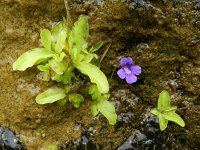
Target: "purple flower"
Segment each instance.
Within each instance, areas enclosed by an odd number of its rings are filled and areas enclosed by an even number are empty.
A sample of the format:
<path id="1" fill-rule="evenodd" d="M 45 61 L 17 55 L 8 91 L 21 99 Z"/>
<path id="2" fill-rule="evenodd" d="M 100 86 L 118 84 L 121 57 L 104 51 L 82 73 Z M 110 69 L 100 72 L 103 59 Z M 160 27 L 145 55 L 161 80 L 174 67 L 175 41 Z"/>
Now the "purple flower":
<path id="1" fill-rule="evenodd" d="M 127 57 L 129 58 L 123 58 L 120 60 L 120 64 L 122 68 L 117 71 L 118 76 L 122 79 L 126 79 L 126 82 L 129 84 L 131 84 L 137 81 L 137 79 L 136 75 L 140 75 L 141 73 L 141 67 L 136 65 L 133 65 L 133 62 L 131 57 Z"/>

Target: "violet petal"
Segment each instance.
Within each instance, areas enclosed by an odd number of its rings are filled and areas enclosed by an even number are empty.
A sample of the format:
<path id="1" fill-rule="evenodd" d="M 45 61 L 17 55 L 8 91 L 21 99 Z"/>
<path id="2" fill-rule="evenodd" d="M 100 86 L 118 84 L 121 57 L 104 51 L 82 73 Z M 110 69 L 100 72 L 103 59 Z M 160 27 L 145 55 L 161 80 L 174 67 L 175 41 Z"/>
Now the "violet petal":
<path id="1" fill-rule="evenodd" d="M 126 75 L 124 69 L 122 68 L 117 71 L 118 76 L 122 79 L 125 79 Z"/>
<path id="2" fill-rule="evenodd" d="M 129 74 L 131 75 L 126 75 L 126 82 L 129 84 L 131 84 L 137 81 L 137 77 L 133 74 Z"/>
<path id="3" fill-rule="evenodd" d="M 127 60 L 127 65 L 132 65 L 133 63 L 133 61 L 131 57 L 128 57 Z"/>
<path id="4" fill-rule="evenodd" d="M 120 65 L 123 67 L 127 65 L 127 60 L 128 62 L 127 58 L 122 58 L 120 61 Z"/>
<path id="5" fill-rule="evenodd" d="M 120 65 L 123 67 L 128 65 L 132 65 L 133 63 L 132 58 L 130 57 L 126 58 L 122 58 L 120 61 Z"/>
<path id="6" fill-rule="evenodd" d="M 140 75 L 142 70 L 140 66 L 134 65 L 133 64 L 130 68 L 132 73 L 136 75 Z"/>

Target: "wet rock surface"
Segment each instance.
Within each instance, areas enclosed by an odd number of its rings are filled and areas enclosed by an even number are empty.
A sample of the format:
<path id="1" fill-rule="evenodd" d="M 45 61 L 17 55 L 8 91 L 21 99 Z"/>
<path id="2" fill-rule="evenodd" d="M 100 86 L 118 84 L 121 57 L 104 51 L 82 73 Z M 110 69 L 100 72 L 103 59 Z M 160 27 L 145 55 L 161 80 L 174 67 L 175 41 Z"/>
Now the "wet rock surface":
<path id="1" fill-rule="evenodd" d="M 19 139 L 13 134 L 15 133 L 13 133 L 9 130 L 5 128 L 0 127 L 0 148 L 3 149 L 15 149 L 19 150 L 22 149 L 22 145 L 19 143 Z"/>
<path id="2" fill-rule="evenodd" d="M 44 82 L 36 78 L 38 71 L 35 69 L 30 69 L 25 72 L 12 72 L 12 63 L 24 52 L 35 47 L 38 47 L 39 33 L 43 28 L 51 28 L 52 25 L 66 17 L 66 12 L 63 0 L 45 0 L 41 1 L 33 0 L 28 1 L 24 0 L 4 0 L 0 2 L 0 31 L 1 35 L 0 40 L 0 84 L 1 82 L 0 91 L 0 124 L 12 130 L 19 136 L 19 140 L 24 144 L 27 149 L 45 148 L 48 144 L 55 144 L 60 146 L 64 149 L 117 149 L 121 150 L 130 149 L 199 149 L 200 130 L 199 126 L 200 114 L 199 116 L 200 72 L 200 13 L 199 0 L 170 0 L 119 0 L 115 1 L 103 0 L 68 0 L 72 21 L 75 21 L 80 14 L 84 14 L 88 16 L 90 25 L 90 38 L 89 45 L 98 41 L 104 41 L 104 46 L 97 52 L 101 56 L 109 45 L 109 49 L 101 64 L 101 69 L 106 74 L 109 79 L 111 95 L 110 101 L 115 105 L 118 116 L 118 123 L 114 126 L 109 126 L 105 118 L 99 116 L 92 118 L 89 112 L 90 105 L 89 98 L 80 109 L 75 110 L 69 105 L 62 107 L 53 104 L 51 105 L 40 106 L 35 103 L 35 96 L 39 93 L 51 86 L 60 86 L 53 82 Z M 156 107 L 158 95 L 164 89 L 170 91 L 172 103 L 180 108 L 177 112 L 186 121 L 186 127 L 182 128 L 175 124 L 170 123 L 167 129 L 163 132 L 159 131 L 158 123 L 155 117 L 149 114 L 150 108 Z M 117 77 L 116 72 L 119 66 L 119 59 L 128 56 L 132 57 L 135 64 L 142 66 L 142 75 L 139 77 L 138 82 L 132 85 L 128 85 Z M 11 139 L 16 139 L 16 141 L 10 141 L 11 146 L 18 145 L 14 142 L 18 141 L 11 132 L 6 129 L 0 128 L 1 135 L 4 134 Z M 0 143 L 6 146 L 6 142 L 1 140 Z"/>

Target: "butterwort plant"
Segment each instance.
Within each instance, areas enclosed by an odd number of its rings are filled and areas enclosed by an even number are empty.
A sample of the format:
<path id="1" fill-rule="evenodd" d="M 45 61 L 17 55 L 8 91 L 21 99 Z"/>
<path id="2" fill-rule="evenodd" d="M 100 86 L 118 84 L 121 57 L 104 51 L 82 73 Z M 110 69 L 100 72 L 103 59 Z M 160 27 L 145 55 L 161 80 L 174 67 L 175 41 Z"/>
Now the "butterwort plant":
<path id="1" fill-rule="evenodd" d="M 140 75 L 142 70 L 140 66 L 136 65 L 133 64 L 133 61 L 131 57 L 126 57 L 128 58 L 123 58 L 120 60 L 120 64 L 122 68 L 117 71 L 118 76 L 122 79 L 125 79 L 128 84 L 131 84 L 137 81 L 137 76 Z"/>
<path id="2" fill-rule="evenodd" d="M 72 103 L 75 108 L 79 108 L 84 99 L 83 95 L 80 92 L 72 90 L 75 83 L 82 82 L 81 76 L 88 76 L 91 82 L 89 93 L 92 97 L 93 102 L 91 108 L 91 113 L 95 116 L 99 113 L 103 114 L 108 120 L 110 125 L 114 125 L 117 119 L 117 115 L 115 111 L 115 108 L 112 103 L 108 101 L 109 97 L 109 86 L 108 81 L 105 75 L 97 66 L 93 60 L 98 60 L 98 56 L 94 53 L 102 46 L 103 42 L 98 42 L 92 46 L 88 48 L 87 40 L 89 36 L 89 27 L 88 20 L 86 16 L 80 16 L 78 20 L 74 24 L 73 28 L 71 29 L 67 26 L 62 21 L 55 25 L 51 30 L 43 29 L 40 34 L 41 39 L 43 47 L 35 48 L 24 53 L 14 62 L 13 66 L 13 70 L 23 71 L 30 67 L 35 66 L 41 71 L 42 75 L 42 79 L 45 81 L 53 80 L 57 82 L 62 83 L 63 87 L 61 88 L 50 88 L 43 92 L 39 94 L 36 98 L 36 103 L 41 104 L 53 103 L 55 102 L 59 105 L 64 105 L 68 102 Z"/>
<path id="3" fill-rule="evenodd" d="M 151 109 L 151 113 L 157 116 L 158 117 L 160 130 L 162 131 L 166 129 L 168 124 L 168 121 L 171 121 L 176 123 L 182 127 L 186 126 L 185 125 L 185 123 L 181 117 L 175 112 L 177 109 L 177 107 L 175 106 L 171 106 L 170 101 L 170 96 L 168 92 L 164 90 L 164 91 L 161 92 L 159 96 L 158 101 L 157 108 L 155 108 Z"/>

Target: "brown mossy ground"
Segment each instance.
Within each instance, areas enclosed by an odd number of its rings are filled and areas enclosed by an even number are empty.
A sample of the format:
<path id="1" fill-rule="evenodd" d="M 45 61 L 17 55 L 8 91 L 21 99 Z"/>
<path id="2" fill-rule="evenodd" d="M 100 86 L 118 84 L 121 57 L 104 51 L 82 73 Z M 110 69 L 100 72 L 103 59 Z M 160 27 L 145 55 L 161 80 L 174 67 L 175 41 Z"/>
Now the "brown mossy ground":
<path id="1" fill-rule="evenodd" d="M 60 86 L 56 83 L 52 82 L 47 83 L 35 78 L 39 72 L 33 68 L 23 72 L 16 72 L 12 71 L 12 63 L 24 52 L 32 48 L 38 47 L 39 42 L 39 32 L 44 28 L 50 28 L 55 23 L 63 19 L 66 15 L 64 4 L 62 0 L 45 0 L 41 1 L 35 0 L 4 0 L 0 2 L 0 67 L 1 76 L 0 74 L 0 124 L 5 127 L 9 128 L 17 134 L 27 149 L 34 149 L 44 147 L 49 144 L 66 145 L 66 149 L 70 149 L 74 146 L 68 143 L 81 136 L 82 128 L 89 127 L 93 127 L 96 131 L 96 135 L 90 139 L 94 144 L 96 149 L 115 149 L 121 145 L 136 128 L 145 134 L 148 130 L 146 126 L 142 126 L 141 122 L 149 112 L 149 109 L 156 106 L 158 94 L 164 89 L 169 91 L 172 99 L 172 103 L 180 108 L 177 112 L 182 116 L 186 123 L 186 127 L 182 128 L 174 124 L 170 124 L 166 131 L 160 133 L 168 149 L 192 149 L 199 148 L 200 130 L 199 99 L 200 89 L 200 30 L 200 9 L 197 4 L 199 1 L 193 2 L 189 0 L 155 1 L 156 0 L 144 1 L 138 1 L 130 0 L 125 2 L 115 1 L 95 1 L 94 3 L 85 0 L 69 1 L 70 12 L 72 21 L 76 21 L 79 15 L 83 14 L 88 15 L 90 26 L 90 44 L 94 43 L 101 40 L 105 43 L 98 53 L 101 57 L 109 45 L 111 46 L 102 62 L 101 67 L 109 79 L 111 95 L 111 100 L 119 105 L 116 112 L 119 114 L 123 112 L 133 112 L 134 115 L 128 124 L 123 124 L 119 123 L 115 126 L 109 126 L 104 117 L 96 120 L 91 119 L 89 97 L 80 109 L 76 110 L 69 104 L 63 107 L 58 106 L 53 104 L 42 106 L 35 103 L 35 96 L 49 87 L 56 86 Z M 117 77 L 116 70 L 119 66 L 119 59 L 128 56 L 132 57 L 136 65 L 142 66 L 142 74 L 136 84 L 128 85 Z M 133 94 L 139 98 L 139 103 L 132 104 L 134 98 Z"/>

